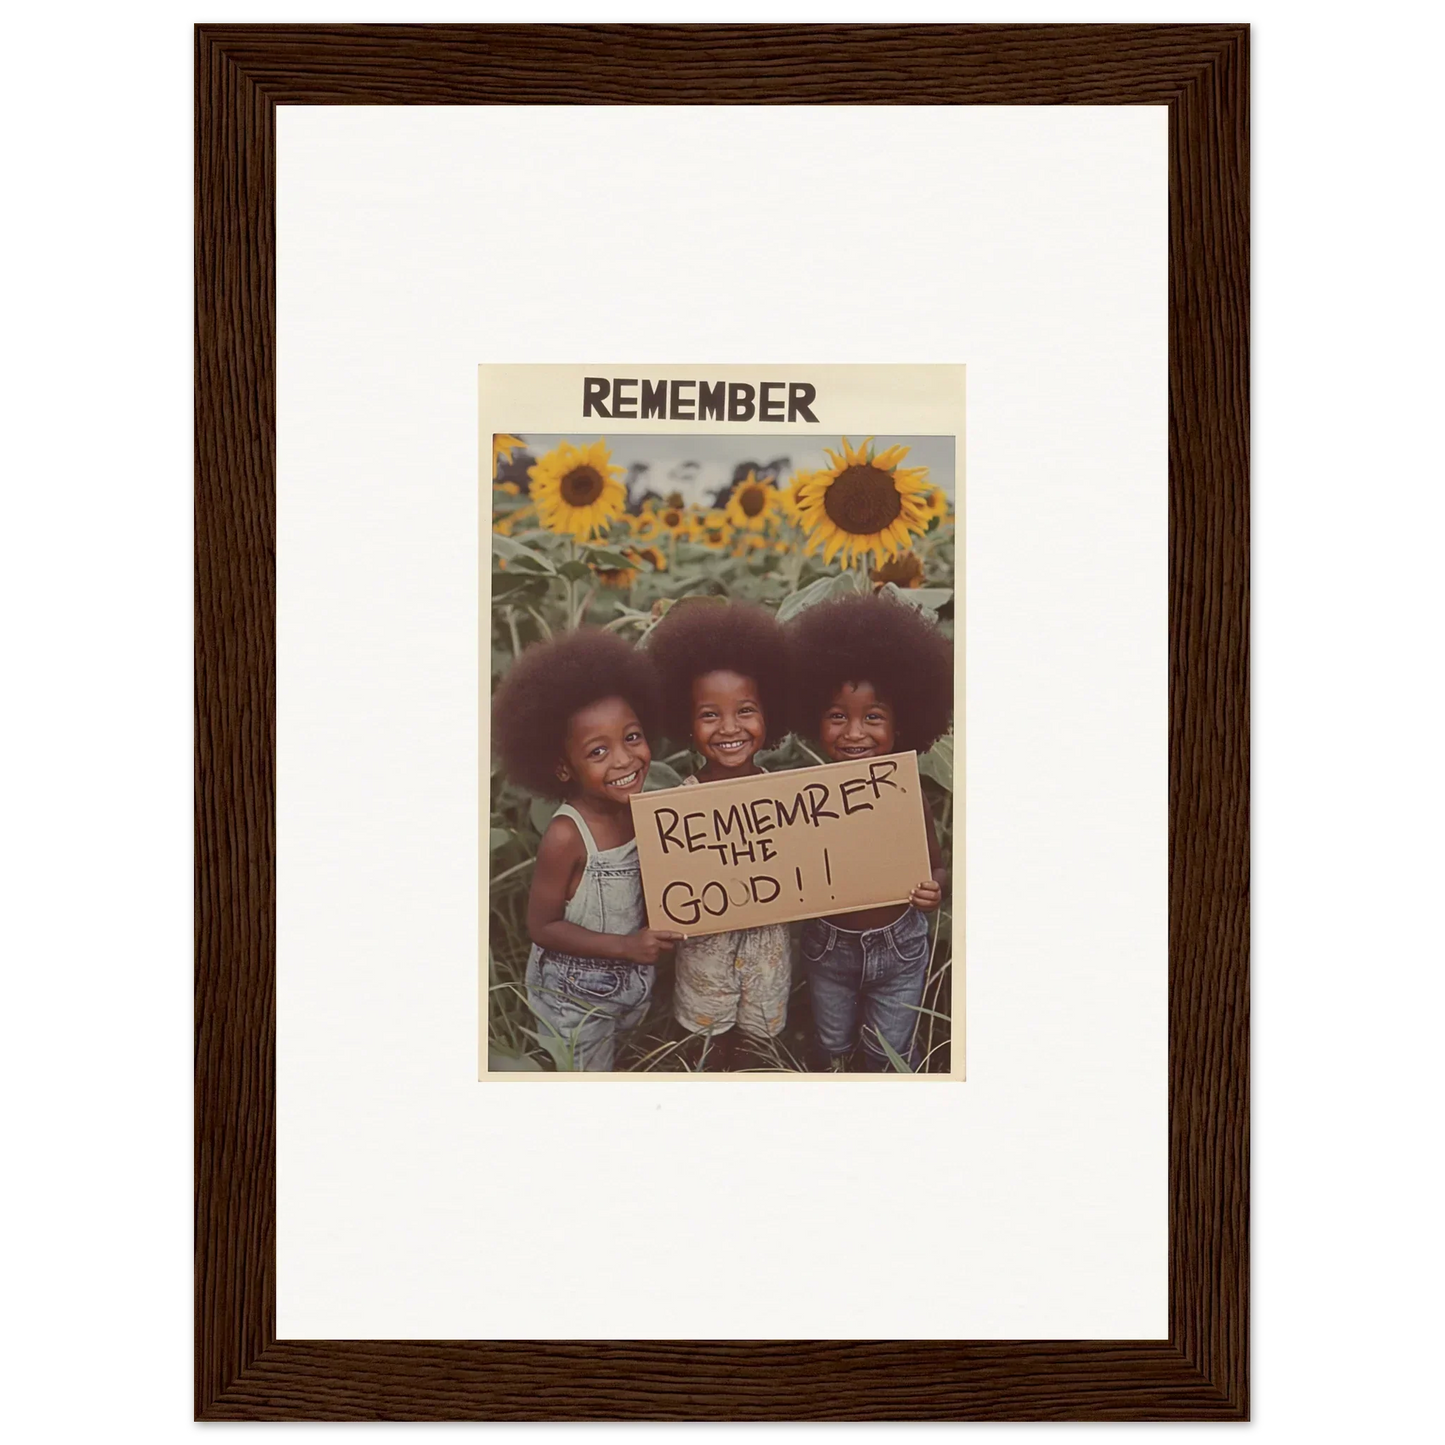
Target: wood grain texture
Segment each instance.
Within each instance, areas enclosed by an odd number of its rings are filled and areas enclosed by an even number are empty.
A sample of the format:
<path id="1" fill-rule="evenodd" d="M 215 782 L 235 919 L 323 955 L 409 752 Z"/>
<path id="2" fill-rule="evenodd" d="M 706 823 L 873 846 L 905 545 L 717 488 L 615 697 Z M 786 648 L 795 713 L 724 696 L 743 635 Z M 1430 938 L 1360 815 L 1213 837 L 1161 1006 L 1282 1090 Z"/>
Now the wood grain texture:
<path id="1" fill-rule="evenodd" d="M 198 26 L 196 30 L 196 1412 L 198 1419 L 1241 1419 L 1248 1418 L 1248 29 L 1241 26 Z M 277 104 L 1166 104 L 1170 111 L 1170 1338 L 1167 1342 L 408 1342 L 275 1340 L 275 107 Z"/>

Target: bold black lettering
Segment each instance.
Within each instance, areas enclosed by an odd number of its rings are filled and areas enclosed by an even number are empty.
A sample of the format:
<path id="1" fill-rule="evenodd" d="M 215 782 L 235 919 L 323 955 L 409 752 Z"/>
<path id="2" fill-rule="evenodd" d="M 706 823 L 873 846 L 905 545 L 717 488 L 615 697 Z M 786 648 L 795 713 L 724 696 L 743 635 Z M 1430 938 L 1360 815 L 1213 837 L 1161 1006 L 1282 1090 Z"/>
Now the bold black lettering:
<path id="1" fill-rule="evenodd" d="M 754 832 L 760 834 L 768 833 L 775 826 L 774 822 L 767 817 L 767 808 L 772 800 L 764 798 L 754 800 L 750 807 L 750 815 Z"/>
<path id="2" fill-rule="evenodd" d="M 712 821 L 714 835 L 720 839 L 727 838 L 735 831 L 740 839 L 746 837 L 748 816 L 742 807 L 735 804 L 730 806 L 725 814 L 716 809 L 713 810 Z"/>
<path id="3" fill-rule="evenodd" d="M 667 385 L 666 381 L 655 382 L 644 380 L 642 384 L 641 419 L 666 418 Z"/>
<path id="4" fill-rule="evenodd" d="M 816 828 L 820 817 L 839 818 L 837 813 L 827 809 L 823 805 L 827 800 L 829 792 L 828 785 L 818 782 L 806 784 L 805 790 L 808 795 L 809 820 Z"/>
<path id="5" fill-rule="evenodd" d="M 752 843 L 745 841 L 741 843 L 735 843 L 731 845 L 732 863 L 735 867 L 745 855 L 749 861 L 758 861 L 754 847 Z"/>
<path id="6" fill-rule="evenodd" d="M 694 398 L 690 395 L 685 398 L 681 397 L 683 388 L 691 389 L 696 386 L 696 382 L 675 380 L 670 383 L 670 402 L 669 419 L 696 420 L 693 412 Z M 683 409 L 685 403 L 687 410 Z"/>
<path id="7" fill-rule="evenodd" d="M 899 785 L 891 780 L 892 774 L 897 771 L 898 764 L 895 760 L 885 759 L 871 762 L 869 771 L 870 775 L 868 781 L 872 786 L 874 797 L 878 797 L 882 786 L 897 789 Z"/>
<path id="8" fill-rule="evenodd" d="M 636 407 L 637 401 L 636 393 L 624 395 L 623 388 L 637 386 L 637 379 L 622 379 L 614 378 L 612 382 L 612 418 L 635 419 L 637 415 Z M 624 411 L 624 407 L 631 408 Z"/>
<path id="9" fill-rule="evenodd" d="M 873 804 L 864 802 L 854 806 L 850 800 L 851 793 L 867 789 L 872 779 L 860 777 L 843 781 L 839 788 L 840 796 L 843 806 L 845 815 L 851 815 L 857 811 L 873 811 Z"/>
<path id="10" fill-rule="evenodd" d="M 611 419 L 611 414 L 604 405 L 609 391 L 609 381 L 605 378 L 584 377 L 583 418 L 589 417 L 595 413 L 606 419 Z"/>
<path id="11" fill-rule="evenodd" d="M 807 822 L 807 799 L 801 790 L 796 796 L 791 811 L 782 799 L 773 800 L 777 814 L 779 827 L 788 826 L 800 821 Z"/>
<path id="12" fill-rule="evenodd" d="M 699 382 L 698 410 L 697 419 L 702 420 L 714 419 L 723 420 L 725 399 L 724 401 L 725 384 L 720 381 L 715 383 Z"/>
<path id="13" fill-rule="evenodd" d="M 754 416 L 754 387 L 747 383 L 730 383 L 728 389 L 728 421 L 739 422 L 751 421 Z"/>
<path id="14" fill-rule="evenodd" d="M 801 418 L 807 422 L 817 424 L 817 419 L 808 406 L 816 398 L 816 390 L 810 383 L 789 383 L 788 394 L 788 420 L 791 424 Z"/>
<path id="15" fill-rule="evenodd" d="M 715 917 L 720 916 L 726 912 L 729 903 L 727 892 L 723 885 L 715 880 L 708 883 L 701 892 L 700 899 L 703 908 L 711 915 Z M 709 893 L 715 888 L 721 899 L 721 905 L 716 908 L 711 907 L 707 901 Z"/>
<path id="16" fill-rule="evenodd" d="M 776 850 L 771 840 L 766 838 L 762 838 L 757 841 L 757 847 L 761 850 L 760 857 L 760 861 L 772 861 L 776 854 Z"/>
<path id="17" fill-rule="evenodd" d="M 692 821 L 705 819 L 705 815 L 702 811 L 686 814 L 683 820 L 684 837 L 689 852 L 695 852 L 705 846 L 704 840 L 706 836 L 706 832 L 699 832 L 695 834 L 692 828 Z"/>
<path id="18" fill-rule="evenodd" d="M 664 888 L 661 898 L 661 905 L 664 912 L 672 921 L 687 926 L 695 924 L 700 916 L 700 905 L 692 895 L 692 891 L 688 882 L 677 880 L 670 883 Z M 678 906 L 692 912 L 680 914 L 674 910 L 671 895 L 675 889 L 685 889 L 689 895 L 687 899 L 680 902 Z"/>
<path id="19" fill-rule="evenodd" d="M 783 391 L 787 383 L 779 382 L 761 382 L 759 389 L 759 407 L 758 420 L 763 421 L 784 421 L 784 402 L 780 399 L 775 402 L 770 399 L 769 391 Z"/>
<path id="20" fill-rule="evenodd" d="M 669 841 L 681 849 L 685 846 L 676 836 L 676 828 L 679 818 L 677 811 L 667 807 L 659 807 L 654 815 L 654 819 L 664 856 L 669 852 Z M 666 824 L 662 821 L 665 814 L 671 820 Z"/>
<path id="21" fill-rule="evenodd" d="M 722 843 L 707 845 L 708 849 L 717 853 L 722 864 L 727 865 L 727 845 Z"/>
<path id="22" fill-rule="evenodd" d="M 779 895 L 781 890 L 779 882 L 774 878 L 768 875 L 754 875 L 748 879 L 753 903 L 764 904 L 774 901 Z M 759 895 L 759 885 L 770 885 L 773 891 L 765 897 Z"/>

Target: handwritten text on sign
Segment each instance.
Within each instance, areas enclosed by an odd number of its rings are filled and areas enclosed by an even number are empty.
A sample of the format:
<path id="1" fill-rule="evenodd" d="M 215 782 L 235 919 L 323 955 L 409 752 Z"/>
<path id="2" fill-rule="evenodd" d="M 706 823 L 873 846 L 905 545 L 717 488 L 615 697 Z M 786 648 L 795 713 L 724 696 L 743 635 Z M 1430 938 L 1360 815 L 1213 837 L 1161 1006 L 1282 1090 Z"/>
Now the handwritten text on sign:
<path id="1" fill-rule="evenodd" d="M 649 926 L 691 936 L 834 914 L 903 901 L 930 872 L 916 753 L 908 752 L 714 783 L 649 792 L 633 797 L 632 805 Z"/>

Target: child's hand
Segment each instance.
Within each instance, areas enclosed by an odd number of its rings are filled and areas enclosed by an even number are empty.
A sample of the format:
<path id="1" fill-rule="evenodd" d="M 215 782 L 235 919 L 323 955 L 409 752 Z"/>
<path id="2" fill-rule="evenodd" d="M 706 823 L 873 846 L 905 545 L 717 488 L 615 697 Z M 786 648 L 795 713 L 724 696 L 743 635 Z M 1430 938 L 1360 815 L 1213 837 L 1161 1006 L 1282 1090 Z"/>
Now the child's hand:
<path id="1" fill-rule="evenodd" d="M 669 951 L 683 938 L 680 934 L 644 928 L 624 937 L 625 956 L 628 962 L 647 965 L 656 964 L 662 952 Z"/>
<path id="2" fill-rule="evenodd" d="M 910 896 L 910 903 L 921 912 L 930 913 L 939 909 L 942 899 L 942 887 L 936 880 L 930 879 L 916 886 Z"/>

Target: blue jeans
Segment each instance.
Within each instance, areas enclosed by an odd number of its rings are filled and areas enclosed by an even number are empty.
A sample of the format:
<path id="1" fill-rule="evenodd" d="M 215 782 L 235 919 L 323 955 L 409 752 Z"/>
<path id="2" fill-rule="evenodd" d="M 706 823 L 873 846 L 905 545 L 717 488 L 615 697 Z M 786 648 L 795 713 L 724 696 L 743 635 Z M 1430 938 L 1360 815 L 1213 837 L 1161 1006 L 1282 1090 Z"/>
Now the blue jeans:
<path id="1" fill-rule="evenodd" d="M 830 1061 L 851 1055 L 861 1036 L 864 1069 L 884 1073 L 894 1068 L 880 1041 L 880 1037 L 913 1068 L 918 1064 L 916 1037 L 929 960 L 929 928 L 925 916 L 912 907 L 888 927 L 864 932 L 841 930 L 822 918 L 805 922 L 800 947 L 809 982 L 817 1044 Z"/>
<path id="2" fill-rule="evenodd" d="M 618 1044 L 642 1022 L 647 1013 L 656 972 L 654 967 L 543 951 L 533 947 L 526 974 L 528 1002 L 538 1018 L 538 1033 L 560 1071 L 613 1071 Z"/>

